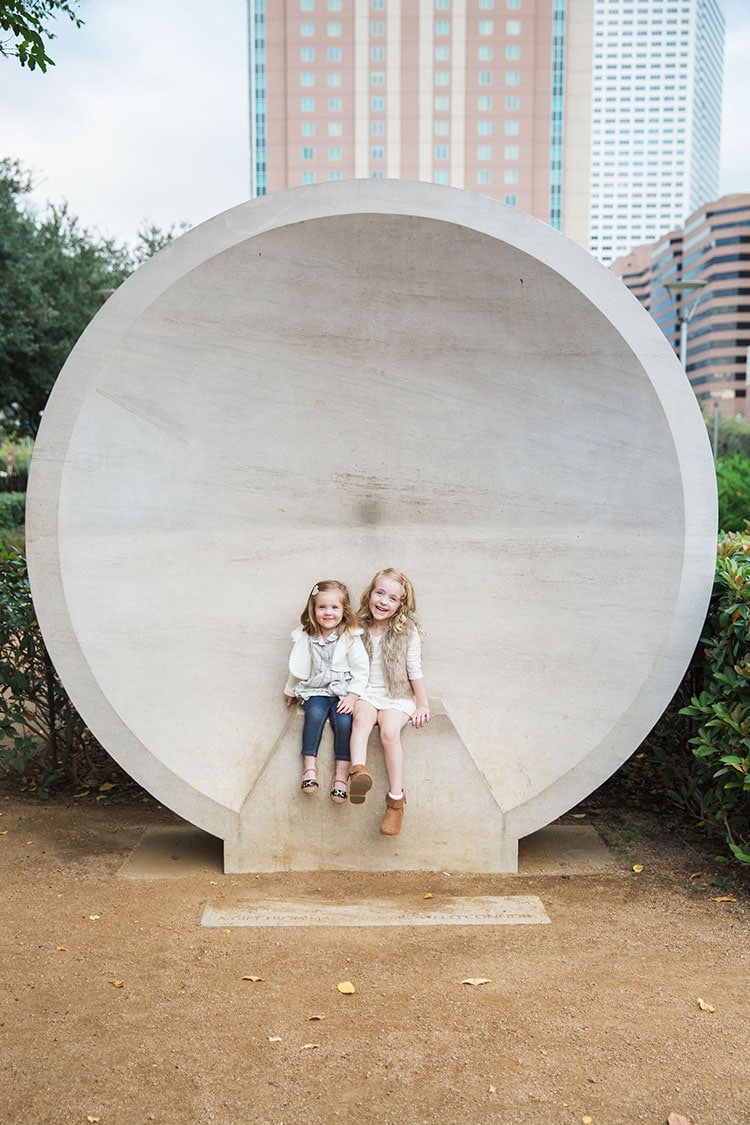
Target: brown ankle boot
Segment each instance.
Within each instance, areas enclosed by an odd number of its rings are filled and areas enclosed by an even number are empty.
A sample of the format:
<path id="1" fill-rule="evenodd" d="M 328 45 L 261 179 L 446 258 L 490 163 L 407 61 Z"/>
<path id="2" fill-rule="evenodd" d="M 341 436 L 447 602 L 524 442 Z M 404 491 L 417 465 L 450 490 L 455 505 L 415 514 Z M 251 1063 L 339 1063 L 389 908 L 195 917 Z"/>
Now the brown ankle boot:
<path id="1" fill-rule="evenodd" d="M 349 799 L 351 804 L 359 804 L 364 803 L 366 795 L 372 785 L 372 778 L 365 765 L 352 765 L 349 771 Z"/>
<path id="2" fill-rule="evenodd" d="M 388 795 L 386 797 L 386 811 L 379 831 L 386 836 L 395 836 L 400 833 L 402 825 L 404 808 L 406 802 L 405 793 L 401 798 L 395 799 Z"/>

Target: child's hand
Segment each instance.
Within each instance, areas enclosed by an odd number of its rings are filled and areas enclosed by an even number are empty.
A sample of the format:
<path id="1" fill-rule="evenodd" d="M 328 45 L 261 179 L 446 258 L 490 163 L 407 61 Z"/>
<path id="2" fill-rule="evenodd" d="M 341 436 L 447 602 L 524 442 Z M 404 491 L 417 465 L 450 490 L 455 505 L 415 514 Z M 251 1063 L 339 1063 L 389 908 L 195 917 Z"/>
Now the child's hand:
<path id="1" fill-rule="evenodd" d="M 349 693 L 346 696 L 341 698 L 337 706 L 337 713 L 344 714 L 352 714 L 356 702 L 358 698 L 357 694 Z"/>
<path id="2" fill-rule="evenodd" d="M 285 693 L 284 697 L 285 703 L 288 708 L 291 705 L 296 702 L 296 697 L 287 695 Z"/>
<path id="3" fill-rule="evenodd" d="M 423 707 L 418 707 L 411 719 L 411 722 L 414 727 L 421 728 L 429 721 L 430 715 L 429 708 L 425 706 Z"/>

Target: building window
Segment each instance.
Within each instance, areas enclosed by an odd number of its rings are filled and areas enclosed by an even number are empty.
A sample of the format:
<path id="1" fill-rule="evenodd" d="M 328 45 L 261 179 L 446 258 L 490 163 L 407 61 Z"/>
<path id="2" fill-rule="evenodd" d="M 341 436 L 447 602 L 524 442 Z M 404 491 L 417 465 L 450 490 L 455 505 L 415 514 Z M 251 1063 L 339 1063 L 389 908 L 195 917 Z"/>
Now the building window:
<path id="1" fill-rule="evenodd" d="M 445 136 L 449 135 L 449 122 L 446 120 L 436 120 L 434 123 L 434 134 L 437 136 Z"/>
<path id="2" fill-rule="evenodd" d="M 300 12 L 310 12 L 314 11 L 315 0 L 300 0 Z"/>
<path id="3" fill-rule="evenodd" d="M 436 145 L 434 151 L 434 158 L 437 160 L 447 160 L 449 155 L 449 150 L 448 145 L 442 144 L 440 145 Z"/>
<path id="4" fill-rule="evenodd" d="M 342 112 L 342 98 L 333 96 L 328 98 L 328 112 Z"/>
<path id="5" fill-rule="evenodd" d="M 385 98 L 381 95 L 371 97 L 370 102 L 370 107 L 371 111 L 383 111 L 385 108 Z"/>
<path id="6" fill-rule="evenodd" d="M 329 146 L 328 151 L 328 158 L 331 162 L 341 160 L 343 154 L 341 146 Z"/>
<path id="7" fill-rule="evenodd" d="M 329 121 L 327 127 L 327 132 L 329 137 L 340 137 L 342 134 L 342 123 L 339 121 Z"/>
<path id="8" fill-rule="evenodd" d="M 506 194 L 504 197 L 504 202 L 509 205 L 516 206 L 517 204 L 517 194 Z"/>
<path id="9" fill-rule="evenodd" d="M 370 51 L 370 60 L 376 62 L 381 62 L 385 60 L 385 47 L 379 46 L 373 46 Z"/>
<path id="10" fill-rule="evenodd" d="M 439 169 L 434 171 L 434 182 L 437 184 L 447 185 L 449 181 L 449 175 L 447 170 L 443 169 Z"/>
<path id="11" fill-rule="evenodd" d="M 328 62 L 342 62 L 342 49 L 338 47 L 329 47 L 327 50 L 327 58 Z"/>
<path id="12" fill-rule="evenodd" d="M 371 179 L 384 179 L 385 173 L 381 170 L 374 170 L 371 174 Z"/>
<path id="13" fill-rule="evenodd" d="M 519 45 L 508 45 L 505 49 L 505 55 L 506 61 L 518 61 L 521 57 L 521 49 Z"/>
<path id="14" fill-rule="evenodd" d="M 492 122 L 488 120 L 480 120 L 477 124 L 477 131 L 478 135 L 483 136 L 491 135 L 493 130 Z"/>
<path id="15" fill-rule="evenodd" d="M 435 71 L 434 78 L 434 84 L 437 86 L 446 86 L 450 84 L 450 75 L 448 71 Z"/>
<path id="16" fill-rule="evenodd" d="M 514 19 L 510 19 L 506 21 L 506 34 L 510 36 L 517 36 L 521 34 L 521 24 L 520 20 Z"/>
<path id="17" fill-rule="evenodd" d="M 518 183 L 519 175 L 517 169 L 504 169 L 503 182 L 507 185 L 513 185 Z"/>
<path id="18" fill-rule="evenodd" d="M 449 111 L 450 105 L 450 99 L 448 95 L 436 95 L 434 102 L 435 111 L 440 112 L 445 112 Z"/>
<path id="19" fill-rule="evenodd" d="M 340 37 L 342 33 L 342 25 L 339 21 L 334 22 L 332 21 L 327 23 L 327 36 L 333 38 Z"/>
<path id="20" fill-rule="evenodd" d="M 519 157 L 519 146 L 515 144 L 508 144 L 504 146 L 504 156 L 505 160 L 517 160 Z"/>
<path id="21" fill-rule="evenodd" d="M 370 127 L 370 132 L 372 136 L 383 136 L 385 133 L 385 123 L 382 121 L 372 121 Z"/>
<path id="22" fill-rule="evenodd" d="M 492 71 L 480 71 L 478 75 L 478 84 L 481 86 L 487 86 L 492 85 Z"/>
<path id="23" fill-rule="evenodd" d="M 494 7 L 494 0 L 480 0 L 479 5 L 479 10 L 492 10 Z"/>
<path id="24" fill-rule="evenodd" d="M 328 72 L 327 77 L 327 85 L 333 88 L 342 86 L 342 76 L 341 72 Z"/>
<path id="25" fill-rule="evenodd" d="M 441 37 L 450 35 L 450 20 L 437 20 L 435 23 L 435 35 Z"/>
<path id="26" fill-rule="evenodd" d="M 494 21 L 490 20 L 479 20 L 479 35 L 484 37 L 487 36 L 492 36 L 494 32 Z"/>
<path id="27" fill-rule="evenodd" d="M 312 97 L 302 97 L 300 102 L 301 112 L 314 112 L 315 108 L 315 99 Z"/>
<path id="28" fill-rule="evenodd" d="M 450 0 L 435 0 L 435 6 L 436 10 L 449 10 L 450 6 Z"/>
<path id="29" fill-rule="evenodd" d="M 315 53 L 313 47 L 301 47 L 300 50 L 300 62 L 313 62 Z"/>
<path id="30" fill-rule="evenodd" d="M 508 86 L 516 86 L 520 84 L 520 72 L 516 70 L 506 70 L 505 75 L 505 84 Z"/>
<path id="31" fill-rule="evenodd" d="M 313 72 L 302 72 L 300 75 L 300 85 L 303 87 L 310 87 L 314 86 L 315 82 L 315 76 Z"/>
<path id="32" fill-rule="evenodd" d="M 517 95 L 507 95 L 505 98 L 505 106 L 506 110 L 515 111 L 520 109 L 520 97 Z"/>
<path id="33" fill-rule="evenodd" d="M 315 157 L 315 150 L 313 146 L 302 147 L 301 154 L 303 160 L 313 160 Z"/>
<path id="34" fill-rule="evenodd" d="M 440 45 L 435 47 L 435 60 L 439 62 L 445 62 L 449 60 L 450 56 L 450 48 L 444 45 Z"/>
<path id="35" fill-rule="evenodd" d="M 301 135 L 307 137 L 311 137 L 315 135 L 316 125 L 315 127 L 315 122 L 309 121 L 303 121 L 301 124 Z"/>
<path id="36" fill-rule="evenodd" d="M 477 160 L 489 160 L 492 156 L 492 150 L 491 145 L 484 144 L 477 146 Z"/>
<path id="37" fill-rule="evenodd" d="M 375 161 L 379 161 L 385 159 L 385 150 L 383 146 L 372 146 L 371 149 L 371 159 Z"/>
<path id="38" fill-rule="evenodd" d="M 481 185 L 486 185 L 491 183 L 491 171 L 488 169 L 480 169 L 477 173 L 477 183 Z"/>
<path id="39" fill-rule="evenodd" d="M 491 111 L 493 105 L 492 96 L 484 95 L 478 98 L 477 105 L 479 111 L 484 112 Z"/>
<path id="40" fill-rule="evenodd" d="M 302 22 L 300 25 L 300 37 L 314 37 L 314 24 L 311 22 Z"/>
<path id="41" fill-rule="evenodd" d="M 383 10 L 384 6 L 384 0 L 372 0 L 371 6 L 372 10 Z"/>
<path id="42" fill-rule="evenodd" d="M 519 134 L 520 130 L 519 120 L 509 120 L 511 119 L 505 121 L 504 128 L 504 132 L 506 136 L 515 136 Z"/>
<path id="43" fill-rule="evenodd" d="M 343 179 L 343 173 L 339 170 L 330 170 L 328 177 L 329 181 L 338 181 Z"/>
<path id="44" fill-rule="evenodd" d="M 479 61 L 492 61 L 494 54 L 494 48 L 490 45 L 480 45 L 478 49 L 478 57 Z"/>
<path id="45" fill-rule="evenodd" d="M 385 33 L 385 25 L 384 21 L 377 20 L 371 22 L 371 35 L 376 36 L 383 36 Z"/>
<path id="46" fill-rule="evenodd" d="M 327 0 L 327 10 L 330 12 L 337 12 L 341 11 L 342 7 L 342 0 Z"/>
<path id="47" fill-rule="evenodd" d="M 302 173 L 302 184 L 311 184 L 315 183 L 315 171 L 306 171 Z"/>
<path id="48" fill-rule="evenodd" d="M 374 86 L 380 86 L 385 85 L 385 72 L 379 71 L 372 71 L 370 74 L 370 83 Z"/>

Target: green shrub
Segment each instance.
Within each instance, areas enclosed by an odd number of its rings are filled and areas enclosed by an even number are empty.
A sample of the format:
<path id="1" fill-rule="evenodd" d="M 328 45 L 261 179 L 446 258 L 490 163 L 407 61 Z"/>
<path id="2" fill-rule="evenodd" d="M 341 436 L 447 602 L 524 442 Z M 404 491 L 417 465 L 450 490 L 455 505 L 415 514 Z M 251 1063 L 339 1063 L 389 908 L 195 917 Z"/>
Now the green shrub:
<path id="1" fill-rule="evenodd" d="M 716 470 L 719 506 L 719 525 L 722 531 L 727 532 L 743 531 L 746 521 L 750 520 L 750 458 L 739 453 L 719 459 L 716 464 Z"/>
<path id="2" fill-rule="evenodd" d="M 707 827 L 721 833 L 736 859 L 750 865 L 750 534 L 726 535 L 719 544 L 714 590 L 697 663 L 698 689 L 687 704 L 679 709 L 679 714 L 698 721 L 698 730 L 689 741 L 694 759 L 681 773 L 678 789 L 669 794 L 699 813 Z"/>
<path id="3" fill-rule="evenodd" d="M 11 768 L 21 777 L 33 772 L 39 795 L 46 796 L 51 786 L 63 779 L 77 782 L 81 770 L 91 765 L 91 751 L 100 749 L 73 706 L 54 669 L 39 629 L 31 599 L 25 558 L 18 552 L 0 545 L 0 728 L 0 767 Z"/>
<path id="4" fill-rule="evenodd" d="M 21 492 L 10 492 L 6 493 L 0 492 L 0 530 L 6 530 L 11 528 L 23 526 L 25 522 L 25 494 Z"/>

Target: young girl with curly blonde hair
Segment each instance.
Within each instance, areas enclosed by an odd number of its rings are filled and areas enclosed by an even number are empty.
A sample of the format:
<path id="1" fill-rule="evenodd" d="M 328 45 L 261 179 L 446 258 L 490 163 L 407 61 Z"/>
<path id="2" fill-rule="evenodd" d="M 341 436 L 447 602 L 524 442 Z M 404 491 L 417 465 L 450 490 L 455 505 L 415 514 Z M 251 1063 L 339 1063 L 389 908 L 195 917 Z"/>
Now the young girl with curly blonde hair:
<path id="1" fill-rule="evenodd" d="M 403 751 L 400 733 L 407 722 L 418 728 L 426 725 L 430 716 L 421 663 L 420 627 L 416 615 L 416 601 L 412 584 L 404 574 L 393 568 L 386 568 L 376 574 L 362 595 L 359 618 L 364 627 L 363 641 L 370 661 L 369 681 L 355 704 L 350 747 L 349 795 L 351 804 L 361 804 L 372 785 L 372 778 L 366 767 L 367 742 L 373 727 L 378 725 L 389 786 L 386 798 L 386 810 L 380 831 L 386 836 L 396 836 L 401 830 L 405 801 L 403 786 Z"/>

